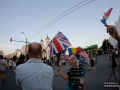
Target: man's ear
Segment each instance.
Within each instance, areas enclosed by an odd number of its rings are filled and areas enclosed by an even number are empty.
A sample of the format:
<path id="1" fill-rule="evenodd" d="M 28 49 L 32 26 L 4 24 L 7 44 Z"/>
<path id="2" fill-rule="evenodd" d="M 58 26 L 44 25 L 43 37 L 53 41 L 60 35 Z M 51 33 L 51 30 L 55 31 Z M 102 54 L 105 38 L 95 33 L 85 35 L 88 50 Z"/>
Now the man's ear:
<path id="1" fill-rule="evenodd" d="M 40 57 L 42 57 L 42 52 L 40 52 Z"/>

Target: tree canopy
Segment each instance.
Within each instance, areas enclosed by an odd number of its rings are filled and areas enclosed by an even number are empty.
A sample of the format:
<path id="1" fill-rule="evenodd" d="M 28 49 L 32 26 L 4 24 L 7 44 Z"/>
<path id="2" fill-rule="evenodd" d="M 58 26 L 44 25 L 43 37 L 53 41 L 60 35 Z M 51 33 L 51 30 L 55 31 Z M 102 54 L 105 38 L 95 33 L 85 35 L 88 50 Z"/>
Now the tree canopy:
<path id="1" fill-rule="evenodd" d="M 104 39 L 101 47 L 103 50 L 103 51 L 107 51 L 108 48 L 111 44 L 108 39 Z"/>

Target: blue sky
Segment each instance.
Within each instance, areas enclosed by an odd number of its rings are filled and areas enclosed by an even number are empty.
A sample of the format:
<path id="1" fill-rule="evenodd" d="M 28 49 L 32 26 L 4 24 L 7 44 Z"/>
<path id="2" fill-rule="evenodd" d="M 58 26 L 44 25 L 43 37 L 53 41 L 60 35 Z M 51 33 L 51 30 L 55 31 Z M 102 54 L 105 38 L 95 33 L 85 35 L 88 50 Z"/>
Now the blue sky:
<path id="1" fill-rule="evenodd" d="M 1 49 L 6 54 L 4 55 L 12 53 L 17 49 L 21 49 L 23 45 L 26 45 L 23 43 L 19 42 L 10 42 L 10 37 L 11 37 L 15 40 L 25 40 L 25 36 L 20 32 L 24 32 L 26 34 L 27 38 L 31 37 L 33 34 L 42 28 L 48 23 L 61 14 L 84 0 L 0 0 L 0 51 Z M 73 47 L 77 47 L 78 45 L 82 47 L 85 47 L 90 45 L 97 44 L 100 46 L 102 45 L 102 42 L 104 38 L 109 38 L 109 36 L 106 32 L 106 28 L 104 26 L 100 21 L 101 18 L 102 20 L 103 13 L 107 11 L 110 7 L 113 7 L 113 10 L 108 20 L 107 21 L 108 24 L 115 24 L 115 21 L 117 21 L 119 17 L 120 13 L 120 0 L 95 0 L 95 1 L 73 12 L 60 20 L 33 38 L 28 41 L 33 42 L 40 42 L 41 38 L 44 39 L 48 36 L 52 39 L 58 31 L 64 32 L 62 33 L 67 36 Z M 3 34 L 6 33 L 10 35 Z M 86 2 L 90 1 L 92 0 L 89 0 Z M 1 32 L 2 30 L 4 33 Z"/>

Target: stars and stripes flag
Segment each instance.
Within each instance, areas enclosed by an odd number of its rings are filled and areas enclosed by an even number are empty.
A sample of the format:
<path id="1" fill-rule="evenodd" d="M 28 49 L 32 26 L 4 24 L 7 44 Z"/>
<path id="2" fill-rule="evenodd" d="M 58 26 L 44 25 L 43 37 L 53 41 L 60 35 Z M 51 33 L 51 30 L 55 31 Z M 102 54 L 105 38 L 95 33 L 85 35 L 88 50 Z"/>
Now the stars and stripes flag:
<path id="1" fill-rule="evenodd" d="M 58 31 L 58 32 L 52 40 L 50 41 L 49 46 L 50 47 L 49 51 L 49 55 L 51 58 L 54 54 L 55 55 L 63 50 L 64 50 L 69 47 L 71 46 L 71 44 L 67 38 L 63 33 Z"/>
<path id="2" fill-rule="evenodd" d="M 71 60 L 67 54 L 66 56 L 64 49 L 61 53 L 60 59 L 63 60 L 65 60 L 69 62 L 72 62 L 72 58 Z"/>
<path id="3" fill-rule="evenodd" d="M 84 51 L 86 50 L 83 50 L 79 45 L 78 48 L 80 48 L 81 51 L 78 53 L 85 58 L 88 58 L 88 54 Z"/>
<path id="4" fill-rule="evenodd" d="M 88 54 L 82 49 L 82 50 L 79 54 L 85 58 L 88 58 Z"/>

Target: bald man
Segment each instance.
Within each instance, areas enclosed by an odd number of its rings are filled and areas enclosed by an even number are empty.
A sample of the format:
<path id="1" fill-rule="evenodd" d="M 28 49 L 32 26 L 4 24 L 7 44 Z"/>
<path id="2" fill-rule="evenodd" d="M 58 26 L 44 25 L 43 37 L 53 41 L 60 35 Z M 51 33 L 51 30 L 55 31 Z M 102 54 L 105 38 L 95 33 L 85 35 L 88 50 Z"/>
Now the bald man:
<path id="1" fill-rule="evenodd" d="M 25 63 L 20 65 L 16 68 L 16 84 L 22 87 L 23 90 L 54 90 L 52 89 L 53 77 L 53 71 L 52 67 L 49 66 L 43 63 L 42 59 L 41 61 L 42 53 L 42 47 L 39 43 L 35 42 L 29 44 L 28 53 L 30 59 Z"/>

